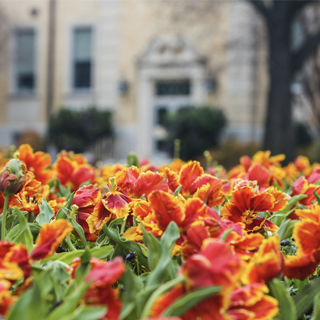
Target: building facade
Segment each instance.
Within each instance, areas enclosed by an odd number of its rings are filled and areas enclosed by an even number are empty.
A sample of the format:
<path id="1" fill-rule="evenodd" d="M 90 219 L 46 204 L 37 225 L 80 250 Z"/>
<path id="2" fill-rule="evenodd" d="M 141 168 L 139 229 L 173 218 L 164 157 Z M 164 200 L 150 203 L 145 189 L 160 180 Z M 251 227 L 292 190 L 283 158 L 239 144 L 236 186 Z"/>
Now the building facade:
<path id="1" fill-rule="evenodd" d="M 0 145 L 5 146 L 14 143 L 17 135 L 30 128 L 45 136 L 49 116 L 63 106 L 77 110 L 92 106 L 113 111 L 116 137 L 113 158 L 122 160 L 129 151 L 136 151 L 140 157 L 151 157 L 163 156 L 157 148 L 157 141 L 165 135 L 160 119 L 166 112 L 173 112 L 181 106 L 209 106 L 222 108 L 228 120 L 227 136 L 233 135 L 242 140 L 260 140 L 262 136 L 262 125 L 264 117 L 264 100 L 266 89 L 265 64 L 265 51 L 259 40 L 261 27 L 257 16 L 246 2 L 208 2 L 149 0 L 0 0 L 0 17 L 2 21 L 0 35 Z"/>

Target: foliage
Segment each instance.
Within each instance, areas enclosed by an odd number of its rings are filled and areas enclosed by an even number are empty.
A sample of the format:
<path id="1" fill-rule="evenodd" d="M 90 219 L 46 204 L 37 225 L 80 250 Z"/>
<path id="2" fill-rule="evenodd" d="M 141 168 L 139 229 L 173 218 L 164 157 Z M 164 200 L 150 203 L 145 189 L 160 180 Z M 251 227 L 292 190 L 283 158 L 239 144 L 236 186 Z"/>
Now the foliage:
<path id="1" fill-rule="evenodd" d="M 309 125 L 305 123 L 301 122 L 297 122 L 296 124 L 295 122 L 295 142 L 297 147 L 301 147 L 310 145 L 313 142 L 314 138 Z"/>
<path id="2" fill-rule="evenodd" d="M 265 130 L 264 143 L 264 148 L 270 150 L 274 153 L 285 153 L 291 162 L 294 156 L 294 128 L 291 117 L 293 106 L 293 92 L 291 88 L 293 82 L 301 70 L 307 60 L 316 52 L 319 47 L 320 41 L 320 31 L 319 24 L 315 24 L 311 29 L 313 32 L 309 34 L 305 33 L 297 46 L 293 43 L 298 39 L 292 35 L 292 30 L 297 24 L 297 17 L 301 16 L 304 10 L 308 5 L 314 6 L 312 10 L 316 10 L 316 2 L 310 1 L 284 1 L 272 0 L 267 2 L 263 0 L 247 0 L 248 3 L 252 5 L 262 20 L 268 42 L 268 68 L 269 87 L 267 97 Z"/>
<path id="3" fill-rule="evenodd" d="M 213 109 L 209 107 L 197 107 L 193 108 L 189 107 L 180 108 L 176 113 L 168 115 L 167 126 L 169 133 L 169 138 L 171 141 L 175 139 L 180 139 L 181 145 L 180 155 L 182 159 L 187 160 L 197 157 L 202 154 L 205 150 L 218 146 L 221 134 L 226 124 L 226 119 L 222 111 L 217 109 Z"/>
<path id="4" fill-rule="evenodd" d="M 231 138 L 226 140 L 221 143 L 219 148 L 213 150 L 213 159 L 217 161 L 226 168 L 230 168 L 234 166 L 238 163 L 240 157 L 245 154 L 251 157 L 259 150 L 260 150 L 260 146 L 256 143 L 252 142 L 241 142 L 235 138 Z"/>
<path id="5" fill-rule="evenodd" d="M 26 319 L 61 320 L 179 320 L 214 319 L 247 320 L 283 320 L 318 319 L 320 307 L 320 166 L 301 156 L 287 166 L 282 167 L 283 155 L 271 156 L 270 152 L 259 151 L 252 156 L 242 156 L 239 164 L 228 171 L 212 162 L 211 156 L 207 153 L 207 169 L 202 168 L 198 161 L 185 162 L 176 158 L 170 165 L 156 166 L 131 154 L 127 166 L 120 164 L 98 168 L 90 167 L 82 155 L 64 151 L 59 154 L 55 163 L 51 164 L 48 153 L 34 152 L 30 146 L 22 145 L 0 172 L 0 185 L 7 186 L 7 182 L 14 182 L 20 174 L 7 171 L 13 163 L 24 168 L 19 188 L 9 192 L 0 190 L 1 231 L 0 252 L 0 316 L 10 320 Z"/>
<path id="6" fill-rule="evenodd" d="M 98 139 L 107 136 L 111 137 L 113 135 L 112 116 L 112 112 L 107 110 L 100 110 L 93 108 L 85 109 L 80 111 L 72 110 L 68 108 L 62 108 L 50 118 L 49 127 L 49 140 L 60 150 L 72 150 L 76 152 L 83 152 Z"/>

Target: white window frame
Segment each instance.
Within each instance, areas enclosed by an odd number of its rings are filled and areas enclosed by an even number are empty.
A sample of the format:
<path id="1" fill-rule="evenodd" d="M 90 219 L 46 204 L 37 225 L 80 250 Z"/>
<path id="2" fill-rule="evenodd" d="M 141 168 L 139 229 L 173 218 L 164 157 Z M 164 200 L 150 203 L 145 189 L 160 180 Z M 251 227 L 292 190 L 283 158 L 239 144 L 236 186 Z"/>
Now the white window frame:
<path id="1" fill-rule="evenodd" d="M 26 25 L 24 26 L 18 26 L 13 28 L 11 32 L 10 40 L 9 61 L 11 61 L 10 66 L 11 64 L 10 71 L 10 80 L 11 94 L 15 95 L 19 95 L 32 96 L 36 95 L 39 89 L 39 51 L 38 53 L 39 47 L 39 29 L 32 25 Z M 27 89 L 19 89 L 17 81 L 17 62 L 16 58 L 17 42 L 17 32 L 31 29 L 34 33 L 34 78 L 35 76 L 34 83 L 34 88 L 29 90 Z"/>
<path id="2" fill-rule="evenodd" d="M 90 93 L 94 91 L 95 83 L 95 63 L 96 57 L 95 42 L 95 35 L 96 31 L 94 25 L 92 24 L 75 24 L 71 26 L 69 36 L 70 54 L 69 63 L 70 69 L 69 67 L 70 72 L 69 77 L 69 84 L 70 92 L 75 93 Z M 78 29 L 83 29 L 90 28 L 91 30 L 91 66 L 91 84 L 89 88 L 76 88 L 74 85 L 74 74 L 75 70 L 74 65 L 74 52 L 75 54 L 74 39 L 75 31 Z"/>

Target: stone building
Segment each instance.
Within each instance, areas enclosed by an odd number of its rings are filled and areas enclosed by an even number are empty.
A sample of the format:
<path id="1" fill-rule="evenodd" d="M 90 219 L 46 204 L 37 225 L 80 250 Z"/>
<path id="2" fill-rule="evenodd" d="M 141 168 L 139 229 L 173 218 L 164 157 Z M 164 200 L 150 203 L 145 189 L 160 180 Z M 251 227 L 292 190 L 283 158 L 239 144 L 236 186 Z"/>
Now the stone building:
<path id="1" fill-rule="evenodd" d="M 173 111 L 182 106 L 200 106 L 207 105 L 223 109 L 229 122 L 225 136 L 233 135 L 242 140 L 260 140 L 262 136 L 262 125 L 264 117 L 264 100 L 266 89 L 264 40 L 258 17 L 245 1 L 186 1 L 138 0 L 0 0 L 0 102 L 0 145 L 8 145 L 14 142 L 17 135 L 27 129 L 32 129 L 44 135 L 46 131 L 48 116 L 62 106 L 74 109 L 86 108 L 90 106 L 113 110 L 116 135 L 113 158 L 122 160 L 129 151 L 134 151 L 143 157 L 155 157 L 159 154 L 156 142 L 163 133 L 159 118 L 163 113 Z"/>

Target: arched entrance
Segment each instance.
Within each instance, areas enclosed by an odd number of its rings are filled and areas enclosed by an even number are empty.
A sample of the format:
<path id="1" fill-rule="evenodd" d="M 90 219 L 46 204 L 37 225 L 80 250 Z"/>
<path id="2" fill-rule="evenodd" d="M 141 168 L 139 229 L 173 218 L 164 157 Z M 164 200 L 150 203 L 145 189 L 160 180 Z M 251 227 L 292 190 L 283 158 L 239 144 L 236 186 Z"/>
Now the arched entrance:
<path id="1" fill-rule="evenodd" d="M 138 60 L 138 88 L 137 95 L 138 117 L 138 127 L 137 134 L 138 146 L 137 150 L 140 157 L 146 157 L 154 159 L 167 156 L 161 146 L 161 135 L 163 135 L 162 121 L 165 114 L 174 111 L 183 106 L 199 106 L 204 104 L 207 100 L 207 91 L 205 87 L 206 72 L 205 65 L 206 61 L 204 57 L 198 54 L 186 38 L 179 36 L 173 36 L 171 37 L 157 37 L 151 41 L 145 51 Z"/>

